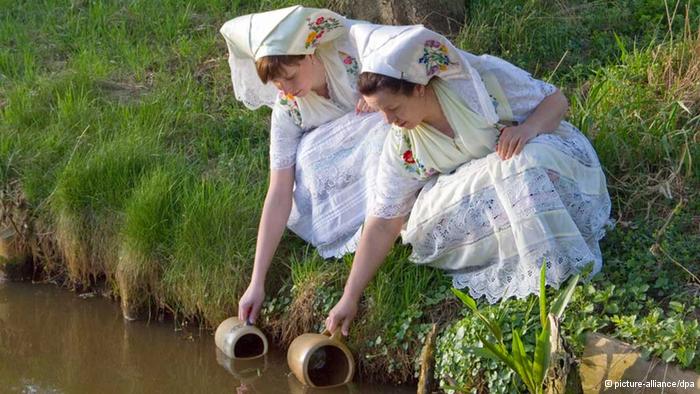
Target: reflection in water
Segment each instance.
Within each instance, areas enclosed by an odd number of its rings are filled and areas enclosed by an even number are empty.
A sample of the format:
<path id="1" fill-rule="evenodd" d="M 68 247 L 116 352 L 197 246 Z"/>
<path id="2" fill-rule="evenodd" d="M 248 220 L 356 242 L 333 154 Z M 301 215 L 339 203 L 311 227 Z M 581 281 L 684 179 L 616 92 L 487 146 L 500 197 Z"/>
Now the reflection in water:
<path id="1" fill-rule="evenodd" d="M 262 358 L 251 360 L 231 360 L 216 349 L 212 333 L 175 331 L 172 323 L 124 322 L 118 304 L 99 298 L 81 299 L 73 293 L 48 285 L 0 282 L 0 392 L 115 393 L 302 393 L 310 394 L 385 393 L 409 393 L 415 390 L 407 387 L 383 387 L 372 385 L 353 385 L 334 390 L 312 390 L 301 385 L 289 372 L 283 355 L 272 352 Z"/>

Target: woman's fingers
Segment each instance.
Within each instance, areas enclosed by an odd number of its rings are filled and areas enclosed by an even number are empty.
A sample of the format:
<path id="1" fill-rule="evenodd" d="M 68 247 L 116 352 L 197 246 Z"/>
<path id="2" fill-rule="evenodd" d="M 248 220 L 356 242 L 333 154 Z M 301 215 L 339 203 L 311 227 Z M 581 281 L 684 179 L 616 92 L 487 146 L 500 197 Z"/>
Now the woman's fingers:
<path id="1" fill-rule="evenodd" d="M 510 142 L 508 149 L 506 153 L 506 160 L 512 158 L 515 153 L 515 151 L 522 138 L 521 136 L 515 136 Z"/>
<path id="2" fill-rule="evenodd" d="M 244 302 L 244 303 L 239 304 L 238 313 L 238 318 L 242 321 L 246 321 L 249 315 L 250 311 L 250 306 L 249 304 Z"/>
<path id="3" fill-rule="evenodd" d="M 518 142 L 518 143 L 514 151 L 513 155 L 517 155 L 521 153 L 525 146 L 526 142 L 524 138 L 521 138 Z"/>
<path id="4" fill-rule="evenodd" d="M 497 152 L 500 158 L 503 160 L 507 159 L 507 152 L 509 151 L 512 140 L 512 134 L 508 128 L 504 128 L 501 133 L 498 141 Z"/>
<path id="5" fill-rule="evenodd" d="M 517 127 L 507 127 L 502 130 L 499 137 L 496 148 L 496 152 L 502 160 L 507 160 L 520 153 L 521 153 L 527 143 L 531 138 L 529 129 Z"/>
<path id="6" fill-rule="evenodd" d="M 248 316 L 248 320 L 251 324 L 255 322 L 258 317 L 262 304 L 262 302 L 255 302 L 250 309 L 250 312 Z"/>
<path id="7" fill-rule="evenodd" d="M 335 331 L 337 324 L 334 316 L 332 315 L 330 315 L 326 320 L 326 328 L 329 332 L 333 333 Z"/>
<path id="8" fill-rule="evenodd" d="M 348 336 L 349 332 L 349 329 L 351 321 L 349 318 L 346 318 L 343 323 L 342 326 L 342 331 L 341 331 L 344 336 Z"/>
<path id="9" fill-rule="evenodd" d="M 331 315 L 326 320 L 326 329 L 331 333 L 336 332 L 339 328 L 344 336 L 348 336 L 351 319 L 347 317 L 342 317 Z"/>

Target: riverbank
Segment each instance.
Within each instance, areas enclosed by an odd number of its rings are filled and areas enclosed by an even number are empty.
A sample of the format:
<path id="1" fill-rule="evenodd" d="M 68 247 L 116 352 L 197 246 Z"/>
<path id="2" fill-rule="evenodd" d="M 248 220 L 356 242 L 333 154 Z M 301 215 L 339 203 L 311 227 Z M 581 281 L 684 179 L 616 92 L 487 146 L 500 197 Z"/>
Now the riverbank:
<path id="1" fill-rule="evenodd" d="M 18 229 L 18 248 L 33 256 L 32 276 L 84 292 L 99 284 L 120 303 L 126 316 L 137 317 L 162 310 L 193 323 L 213 326 L 233 313 L 251 272 L 258 219 L 267 183 L 268 110 L 248 111 L 232 95 L 225 44 L 217 32 L 222 23 L 235 15 L 259 10 L 257 4 L 210 0 L 194 3 L 174 1 L 157 2 L 55 2 L 20 4 L 0 0 L 0 182 L 3 225 Z M 608 175 L 616 225 L 603 242 L 604 267 L 600 276 L 578 288 L 563 323 L 566 335 L 580 353 L 583 332 L 593 329 L 639 345 L 653 354 L 700 371 L 698 315 L 700 287 L 700 234 L 698 117 L 700 72 L 699 7 L 649 1 L 539 4 L 508 1 L 499 3 L 472 1 L 468 21 L 456 41 L 463 49 L 500 56 L 563 88 L 571 104 L 569 117 L 593 142 Z M 495 393 L 517 383 L 495 363 L 466 352 L 481 327 L 450 294 L 450 280 L 437 271 L 409 264 L 407 247 L 396 247 L 367 290 L 351 339 L 363 378 L 397 383 L 415 380 L 420 348 L 432 322 L 440 323 L 436 377 L 470 387 L 488 387 Z M 324 262 L 298 238 L 287 234 L 275 259 L 261 325 L 281 347 L 303 331 L 319 330 L 327 312 L 339 298 L 352 258 Z M 520 323 L 536 315 L 526 313 L 533 298 L 484 308 Z M 263 6 L 267 9 L 290 4 L 276 1 Z"/>

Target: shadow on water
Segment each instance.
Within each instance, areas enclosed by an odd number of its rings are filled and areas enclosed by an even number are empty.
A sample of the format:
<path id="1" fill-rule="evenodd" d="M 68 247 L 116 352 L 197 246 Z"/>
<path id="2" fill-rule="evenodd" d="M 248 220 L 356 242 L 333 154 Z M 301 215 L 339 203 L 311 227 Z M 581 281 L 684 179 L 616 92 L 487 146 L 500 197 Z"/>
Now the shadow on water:
<path id="1" fill-rule="evenodd" d="M 289 372 L 284 355 L 273 351 L 263 358 L 241 362 L 229 359 L 215 347 L 212 333 L 207 331 L 175 331 L 172 323 L 125 322 L 117 304 L 101 298 L 81 299 L 73 293 L 48 285 L 36 285 L 0 281 L 0 392 L 115 393 L 312 393 L 334 394 L 357 393 L 415 393 L 413 388 L 355 384 L 337 389 L 313 390 L 303 386 Z"/>

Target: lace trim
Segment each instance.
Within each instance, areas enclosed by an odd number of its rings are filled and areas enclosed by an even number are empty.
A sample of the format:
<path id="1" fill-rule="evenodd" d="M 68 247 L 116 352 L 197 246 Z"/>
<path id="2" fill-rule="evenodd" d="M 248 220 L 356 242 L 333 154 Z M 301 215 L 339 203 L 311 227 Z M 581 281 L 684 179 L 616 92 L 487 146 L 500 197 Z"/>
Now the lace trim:
<path id="1" fill-rule="evenodd" d="M 504 180 L 506 196 L 518 218 L 529 217 L 549 211 L 566 209 L 584 238 L 600 239 L 604 233 L 604 227 L 608 221 L 610 209 L 610 200 L 608 195 L 590 195 L 580 192 L 575 181 L 564 177 L 554 171 L 535 168 L 510 177 Z M 457 247 L 472 244 L 493 234 L 510 228 L 510 221 L 494 187 L 490 186 L 470 195 L 465 196 L 456 204 L 450 207 L 445 207 L 441 214 L 417 225 L 419 233 L 411 234 L 410 241 L 413 247 L 410 260 L 421 263 L 427 263 Z"/>
<path id="2" fill-rule="evenodd" d="M 396 218 L 405 216 L 409 215 L 413 206 L 415 202 L 415 198 L 410 200 L 406 200 L 395 203 L 387 203 L 385 200 L 384 203 L 380 205 L 375 204 L 371 209 L 368 216 L 371 216 L 388 219 Z"/>
<path id="3" fill-rule="evenodd" d="M 602 266 L 602 257 L 596 240 L 588 240 L 587 244 L 577 237 L 548 240 L 534 247 L 524 256 L 517 255 L 507 259 L 493 261 L 487 264 L 485 268 L 474 270 L 470 272 L 458 272 L 450 273 L 453 277 L 453 286 L 457 288 L 468 288 L 470 295 L 476 299 L 485 296 L 488 302 L 492 304 L 503 298 L 515 297 L 520 299 L 539 292 L 539 274 L 542 261 L 547 261 L 546 284 L 558 288 L 570 276 L 583 270 L 589 263 L 593 262 L 592 276 L 599 272 Z"/>

